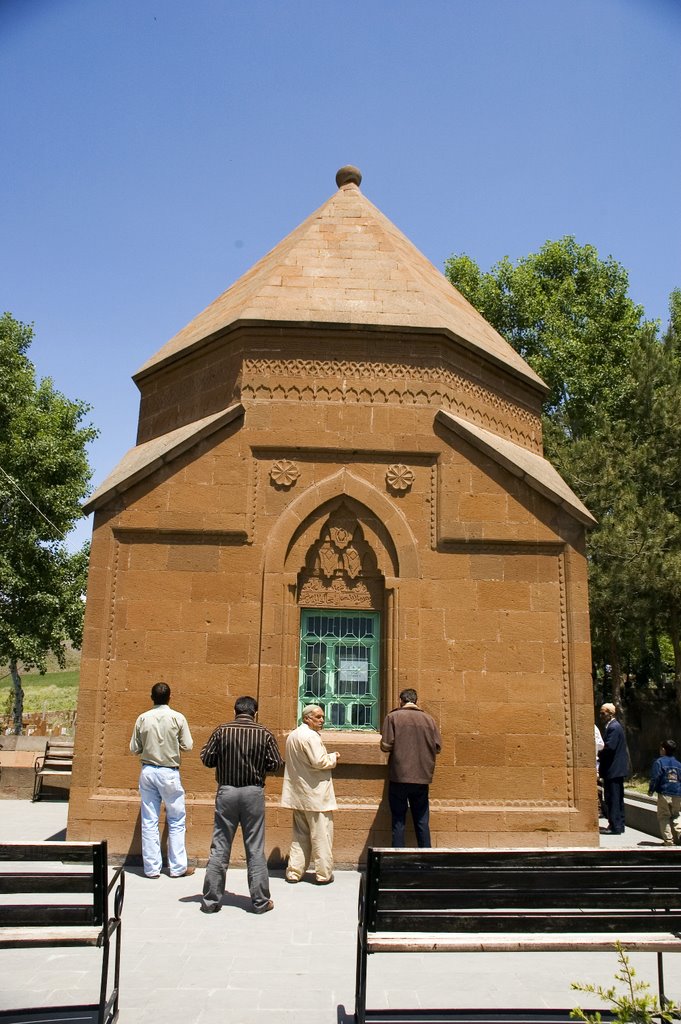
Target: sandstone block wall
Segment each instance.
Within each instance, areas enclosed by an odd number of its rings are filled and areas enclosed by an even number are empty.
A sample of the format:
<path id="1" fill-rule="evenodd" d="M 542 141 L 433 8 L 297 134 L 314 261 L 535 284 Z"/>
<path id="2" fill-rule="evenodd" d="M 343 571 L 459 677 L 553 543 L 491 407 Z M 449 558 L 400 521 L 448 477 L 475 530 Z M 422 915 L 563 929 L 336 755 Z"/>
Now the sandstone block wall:
<path id="1" fill-rule="evenodd" d="M 188 845 L 191 857 L 205 861 L 211 834 L 214 781 L 199 759 L 200 748 L 218 723 L 231 718 L 234 698 L 248 692 L 260 700 L 260 720 L 275 731 L 283 751 L 286 733 L 297 723 L 301 607 L 366 608 L 381 614 L 381 716 L 396 704 L 399 690 L 412 685 L 441 728 L 444 743 L 431 792 L 433 842 L 438 846 L 589 845 L 598 842 L 584 527 L 572 514 L 503 464 L 436 420 L 439 409 L 452 410 L 516 445 L 542 453 L 538 400 L 519 382 L 494 374 L 442 343 L 406 350 L 399 337 L 359 339 L 342 332 L 311 348 L 305 332 L 285 354 L 265 332 L 260 347 L 211 349 L 183 373 L 170 367 L 143 388 L 140 440 L 146 440 L 239 399 L 244 410 L 237 419 L 164 461 L 108 501 L 95 516 L 82 662 L 77 742 L 68 831 L 69 839 L 106 837 L 117 856 L 139 855 L 138 763 L 127 751 L 134 719 L 149 706 L 149 687 L 162 678 L 172 686 L 172 704 L 188 716 L 196 747 L 183 760 L 182 776 L 188 796 Z M 337 776 L 336 853 L 340 864 L 357 864 L 368 845 L 389 845 L 385 757 L 378 748 L 378 733 L 326 733 L 327 748 L 342 751 Z M 323 531 L 334 515 L 350 522 L 365 555 L 360 576 L 324 579 L 315 560 Z M 286 855 L 290 838 L 290 813 L 278 807 L 281 779 L 268 780 L 267 851 L 273 864 Z"/>

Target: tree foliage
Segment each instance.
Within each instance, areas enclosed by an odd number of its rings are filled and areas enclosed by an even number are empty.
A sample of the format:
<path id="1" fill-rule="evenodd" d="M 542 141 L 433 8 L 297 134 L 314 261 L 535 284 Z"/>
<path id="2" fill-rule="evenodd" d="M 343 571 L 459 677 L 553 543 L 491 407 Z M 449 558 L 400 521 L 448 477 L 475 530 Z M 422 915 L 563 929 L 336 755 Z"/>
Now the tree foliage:
<path id="1" fill-rule="evenodd" d="M 678 706 L 681 713 L 681 289 L 671 294 L 669 327 L 662 336 L 658 324 L 644 319 L 643 310 L 629 298 L 627 272 L 612 258 L 601 260 L 594 248 L 567 236 L 514 263 L 506 257 L 484 274 L 467 255 L 454 256 L 446 263 L 446 275 L 544 379 L 549 388 L 543 416 L 545 452 L 599 521 L 588 537 L 590 604 L 595 671 L 609 675 L 612 698 L 619 700 L 621 680 L 633 677 L 662 684 L 664 672 L 660 651 L 668 637 L 674 654 L 674 679 Z"/>
<path id="2" fill-rule="evenodd" d="M 46 655 L 51 651 L 62 665 L 68 642 L 80 646 L 88 556 L 88 546 L 70 555 L 63 541 L 81 514 L 80 505 L 87 493 L 90 476 L 86 447 L 98 432 L 85 421 L 90 408 L 83 402 L 69 400 L 54 388 L 50 379 L 37 380 L 34 367 L 27 355 L 33 336 L 32 326 L 21 323 L 6 312 L 0 319 L 0 659 L 8 664 L 14 685 L 14 730 L 20 733 L 23 698 L 19 667 L 45 669 Z"/>
<path id="3" fill-rule="evenodd" d="M 606 414 L 616 414 L 629 400 L 636 385 L 629 368 L 629 356 L 644 313 L 628 296 L 628 276 L 623 267 L 611 258 L 602 261 L 592 245 L 579 245 L 572 236 L 546 242 L 539 252 L 513 262 L 506 256 L 487 273 L 482 273 L 468 255 L 450 257 L 445 266 L 447 277 L 537 372 L 550 389 L 544 408 L 552 435 L 557 427 L 571 440 L 593 432 L 595 408 Z"/>

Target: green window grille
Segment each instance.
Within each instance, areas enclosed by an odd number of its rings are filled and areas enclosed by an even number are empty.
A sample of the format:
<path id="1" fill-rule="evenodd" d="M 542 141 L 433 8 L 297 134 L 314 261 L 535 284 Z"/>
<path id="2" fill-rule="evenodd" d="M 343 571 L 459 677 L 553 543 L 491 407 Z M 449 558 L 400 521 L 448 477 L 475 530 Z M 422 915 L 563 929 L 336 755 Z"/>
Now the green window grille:
<path id="1" fill-rule="evenodd" d="M 315 703 L 323 707 L 327 726 L 341 730 L 379 730 L 379 665 L 380 617 L 378 613 L 302 609 L 301 616 L 300 683 L 299 688 L 299 717 L 304 705 Z"/>

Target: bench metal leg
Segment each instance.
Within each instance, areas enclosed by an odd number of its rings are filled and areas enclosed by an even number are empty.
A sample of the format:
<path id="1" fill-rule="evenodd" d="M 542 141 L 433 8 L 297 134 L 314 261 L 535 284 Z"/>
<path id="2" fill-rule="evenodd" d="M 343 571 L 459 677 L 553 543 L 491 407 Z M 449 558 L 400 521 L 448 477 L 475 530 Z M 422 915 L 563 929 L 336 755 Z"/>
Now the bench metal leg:
<path id="1" fill-rule="evenodd" d="M 356 985 L 355 1012 L 355 1018 L 356 1024 L 365 1024 L 366 1004 L 367 966 L 367 954 L 366 949 L 359 936 L 357 950 Z"/>
<path id="2" fill-rule="evenodd" d="M 664 993 L 663 955 L 660 951 L 657 954 L 658 979 L 659 1001 L 661 1009 L 664 1009 L 668 1001 Z"/>

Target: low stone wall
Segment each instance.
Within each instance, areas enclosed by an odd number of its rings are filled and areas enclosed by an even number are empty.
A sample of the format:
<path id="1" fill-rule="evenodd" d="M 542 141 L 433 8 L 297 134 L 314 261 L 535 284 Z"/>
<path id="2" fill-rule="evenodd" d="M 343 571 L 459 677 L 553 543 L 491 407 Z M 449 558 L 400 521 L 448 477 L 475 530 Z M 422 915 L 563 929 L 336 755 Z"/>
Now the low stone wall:
<path id="1" fill-rule="evenodd" d="M 11 733 L 0 734 L 0 799 L 32 799 L 34 786 L 36 758 L 43 755 L 49 738 L 62 736 L 73 739 L 75 720 L 75 712 L 56 712 L 45 715 L 24 716 L 24 734 L 18 736 Z M 70 788 L 71 776 L 52 782 L 46 789 L 49 794 L 68 798 Z"/>
<path id="2" fill-rule="evenodd" d="M 655 797 L 650 797 L 633 790 L 625 790 L 625 824 L 629 827 L 659 839 L 660 835 L 656 809 L 657 803 Z"/>
<path id="3" fill-rule="evenodd" d="M 46 736 L 4 735 L 0 737 L 0 799 L 31 799 L 33 792 L 35 773 L 34 767 L 36 758 L 44 754 L 47 741 Z"/>
<path id="4" fill-rule="evenodd" d="M 41 737 L 64 736 L 73 738 L 76 724 L 76 711 L 56 711 L 52 712 L 38 712 L 22 715 L 22 737 L 36 736 Z M 0 717 L 0 733 L 5 737 L 14 736 L 14 725 L 11 716 L 5 715 Z M 6 740 L 0 736 L 0 742 L 7 748 Z"/>

